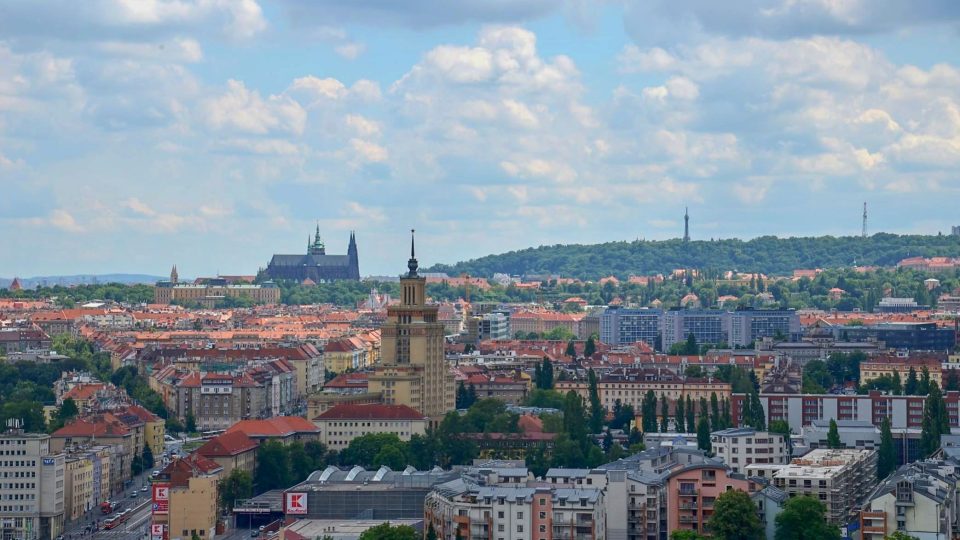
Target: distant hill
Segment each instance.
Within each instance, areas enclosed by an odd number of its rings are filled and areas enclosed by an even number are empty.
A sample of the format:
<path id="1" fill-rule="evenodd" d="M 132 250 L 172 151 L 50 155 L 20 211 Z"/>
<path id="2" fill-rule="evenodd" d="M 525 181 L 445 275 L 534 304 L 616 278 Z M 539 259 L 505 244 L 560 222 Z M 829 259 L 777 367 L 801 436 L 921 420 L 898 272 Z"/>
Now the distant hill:
<path id="1" fill-rule="evenodd" d="M 19 279 L 21 286 L 26 289 L 34 288 L 38 286 L 54 286 L 58 285 L 65 286 L 115 283 L 128 284 L 153 284 L 160 280 L 168 278 L 158 276 L 139 274 L 100 274 L 96 275 L 77 275 L 21 277 Z M 14 278 L 0 278 L 0 288 L 7 288 Z"/>
<path id="2" fill-rule="evenodd" d="M 483 257 L 450 265 L 436 265 L 426 271 L 489 277 L 498 272 L 513 275 L 547 273 L 592 280 L 611 275 L 623 278 L 633 275 L 667 273 L 676 268 L 691 268 L 764 273 L 768 275 L 787 275 L 795 269 L 849 267 L 855 264 L 862 266 L 894 266 L 902 259 L 914 256 L 960 256 L 960 237 L 947 235 L 929 236 L 879 233 L 869 237 L 822 237 L 782 238 L 766 236 L 746 241 L 741 240 L 693 241 L 686 243 L 680 240 L 617 242 L 589 245 L 565 245 L 543 246 Z"/>

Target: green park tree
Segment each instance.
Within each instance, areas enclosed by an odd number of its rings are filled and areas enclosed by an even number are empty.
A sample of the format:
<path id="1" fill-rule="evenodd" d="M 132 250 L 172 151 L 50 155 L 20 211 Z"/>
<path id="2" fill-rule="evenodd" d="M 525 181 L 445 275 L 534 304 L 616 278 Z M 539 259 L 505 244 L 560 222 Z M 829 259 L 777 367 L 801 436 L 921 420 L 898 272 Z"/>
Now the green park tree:
<path id="1" fill-rule="evenodd" d="M 709 527 L 714 537 L 720 540 L 764 540 L 764 534 L 763 527 L 759 519 L 756 506 L 746 492 L 739 490 L 731 490 L 723 493 L 716 499 L 713 514 L 709 521 Z"/>
<path id="2" fill-rule="evenodd" d="M 892 434 L 890 419 L 886 415 L 883 419 L 881 427 L 881 438 L 878 450 L 878 457 L 877 468 L 878 480 L 883 480 L 897 468 L 897 454 Z"/>
<path id="3" fill-rule="evenodd" d="M 826 507 L 818 500 L 810 496 L 796 496 L 788 500 L 783 509 L 776 518 L 775 540 L 840 540 L 840 529 L 826 520 Z"/>
<path id="4" fill-rule="evenodd" d="M 702 416 L 699 420 L 697 426 L 697 440 L 698 448 L 708 453 L 712 452 L 712 446 L 710 436 L 710 428 L 708 420 L 706 416 Z"/>
<path id="5" fill-rule="evenodd" d="M 843 447 L 843 445 L 838 432 L 838 427 L 836 421 L 833 419 L 831 419 L 829 425 L 827 437 L 827 444 L 829 448 L 834 449 L 838 449 Z"/>

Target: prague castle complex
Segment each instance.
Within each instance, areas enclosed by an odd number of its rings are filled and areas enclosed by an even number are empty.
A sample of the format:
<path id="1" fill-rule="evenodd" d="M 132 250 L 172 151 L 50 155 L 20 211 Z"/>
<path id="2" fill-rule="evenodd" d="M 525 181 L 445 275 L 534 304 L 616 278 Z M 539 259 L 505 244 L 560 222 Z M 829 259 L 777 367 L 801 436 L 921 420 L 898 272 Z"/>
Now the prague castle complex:
<path id="1" fill-rule="evenodd" d="M 407 405 L 436 421 L 455 408 L 455 392 L 454 379 L 448 368 L 444 353 L 444 326 L 438 319 L 438 307 L 426 304 L 426 278 L 418 275 L 418 263 L 415 257 L 414 241 L 411 237 L 411 256 L 408 262 L 408 272 L 400 278 L 400 304 L 387 307 L 387 322 L 382 326 L 381 363 L 369 377 L 369 391 L 382 393 L 383 401 L 388 404 Z"/>
<path id="2" fill-rule="evenodd" d="M 340 280 L 351 280 L 356 281 L 360 279 L 357 244 L 354 233 L 351 232 L 346 255 L 328 255 L 324 244 L 321 239 L 318 225 L 313 241 L 308 240 L 306 254 L 274 254 L 266 270 L 266 275 L 272 280 L 294 280 L 301 282 L 308 280 L 314 283 L 322 283 Z"/>

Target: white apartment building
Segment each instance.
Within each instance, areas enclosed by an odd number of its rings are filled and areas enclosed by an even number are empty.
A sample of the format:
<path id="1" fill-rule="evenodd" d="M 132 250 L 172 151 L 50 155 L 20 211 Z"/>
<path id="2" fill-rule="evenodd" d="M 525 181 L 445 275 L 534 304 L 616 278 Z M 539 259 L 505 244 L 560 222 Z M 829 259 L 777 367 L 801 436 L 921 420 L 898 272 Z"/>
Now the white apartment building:
<path id="1" fill-rule="evenodd" d="M 958 537 L 960 533 L 960 475 L 957 464 L 952 461 L 928 460 L 905 465 L 878 486 L 868 498 L 860 515 L 860 521 L 863 540 L 882 540 L 898 530 L 920 540 L 945 540 Z"/>
<path id="2" fill-rule="evenodd" d="M 847 523 L 857 505 L 869 494 L 876 482 L 877 454 L 871 450 L 841 449 L 816 449 L 782 467 L 773 474 L 773 485 L 786 493 L 791 497 L 801 495 L 811 496 L 821 501 L 826 507 L 828 520 L 837 524 Z"/>
<path id="3" fill-rule="evenodd" d="M 50 453 L 50 436 L 45 434 L 29 434 L 14 430 L 0 435 L 0 537 L 6 540 L 53 540 L 63 531 L 65 469 L 63 455 Z"/>
<path id="4" fill-rule="evenodd" d="M 723 460 L 725 464 L 737 473 L 743 472 L 747 466 L 755 463 L 760 464 L 786 464 L 789 458 L 788 450 L 783 435 L 769 432 L 759 432 L 751 428 L 730 428 L 724 430 L 716 431 L 711 434 L 711 445 L 715 456 Z"/>

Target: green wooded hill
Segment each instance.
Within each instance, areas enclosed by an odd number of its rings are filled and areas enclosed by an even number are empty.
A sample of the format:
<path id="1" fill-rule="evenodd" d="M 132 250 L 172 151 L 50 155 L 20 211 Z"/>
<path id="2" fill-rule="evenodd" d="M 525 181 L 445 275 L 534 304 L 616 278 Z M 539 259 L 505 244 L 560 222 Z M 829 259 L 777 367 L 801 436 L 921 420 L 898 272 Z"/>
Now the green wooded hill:
<path id="1" fill-rule="evenodd" d="M 489 277 L 498 272 L 514 275 L 545 273 L 594 280 L 611 274 L 623 279 L 631 275 L 646 275 L 669 272 L 677 268 L 692 268 L 722 271 L 760 272 L 769 275 L 788 275 L 795 269 L 810 268 L 833 268 L 872 265 L 890 267 L 906 257 L 960 256 L 960 237 L 946 235 L 928 236 L 879 233 L 869 237 L 800 237 L 782 238 L 766 236 L 745 241 L 736 239 L 685 242 L 681 240 L 617 242 L 589 245 L 563 245 L 543 246 L 488 256 L 451 265 L 436 265 L 428 271 Z"/>

